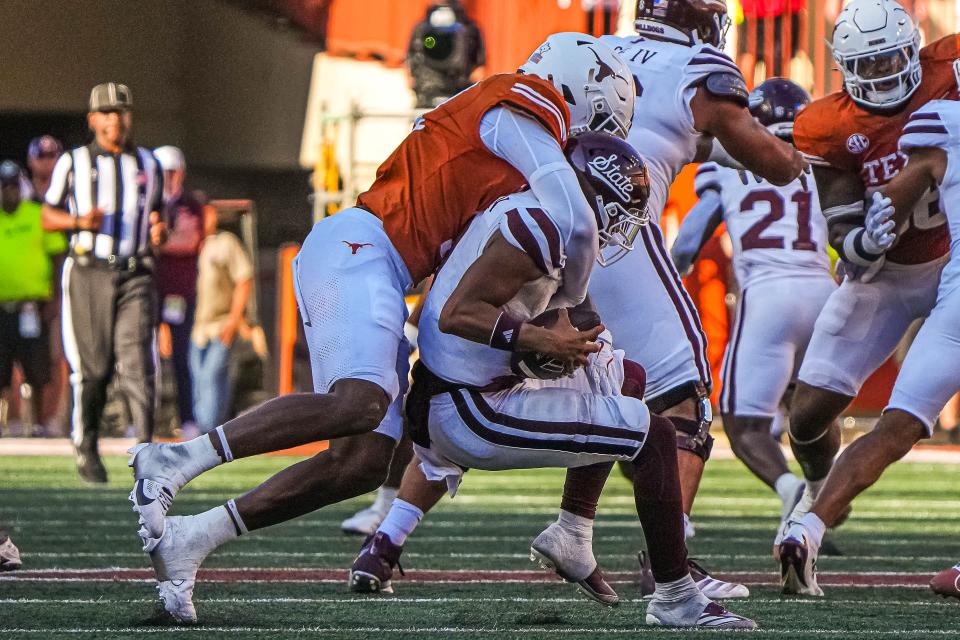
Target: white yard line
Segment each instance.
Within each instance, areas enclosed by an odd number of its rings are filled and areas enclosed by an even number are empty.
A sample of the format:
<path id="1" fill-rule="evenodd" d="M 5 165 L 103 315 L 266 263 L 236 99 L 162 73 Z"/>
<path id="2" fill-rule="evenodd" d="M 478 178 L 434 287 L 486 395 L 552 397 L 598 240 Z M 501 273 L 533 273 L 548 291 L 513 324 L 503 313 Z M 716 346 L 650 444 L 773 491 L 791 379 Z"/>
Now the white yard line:
<path id="1" fill-rule="evenodd" d="M 466 634 L 498 635 L 505 633 L 528 634 L 532 633 L 559 634 L 607 635 L 648 634 L 652 631 L 668 633 L 690 633 L 693 629 L 655 629 L 647 626 L 631 628 L 547 627 L 542 628 L 525 626 L 509 627 L 402 627 L 338 627 L 334 626 L 300 627 L 170 627 L 82 628 L 59 628 L 55 627 L 32 629 L 21 628 L 0 630 L 0 634 L 48 634 L 52 633 L 67 634 L 117 634 L 121 633 L 142 635 L 151 634 L 196 634 L 221 632 L 252 634 L 275 633 L 313 633 L 317 634 L 346 633 L 368 634 L 383 633 L 424 634 L 435 635 Z M 855 636 L 886 636 L 899 637 L 904 635 L 941 636 L 956 637 L 957 630 L 897 629 L 869 630 L 823 629 L 776 629 L 772 630 L 760 629 L 749 634 L 772 635 L 776 636 L 805 635 L 850 637 Z"/>

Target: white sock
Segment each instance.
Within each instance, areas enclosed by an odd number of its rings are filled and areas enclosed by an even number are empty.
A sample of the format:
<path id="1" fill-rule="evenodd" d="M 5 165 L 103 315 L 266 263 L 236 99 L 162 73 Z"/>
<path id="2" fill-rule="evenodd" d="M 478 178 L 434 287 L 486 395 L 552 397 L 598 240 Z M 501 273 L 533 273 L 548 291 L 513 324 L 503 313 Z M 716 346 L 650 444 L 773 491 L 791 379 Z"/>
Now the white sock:
<path id="1" fill-rule="evenodd" d="M 794 498 L 797 485 L 804 482 L 791 472 L 787 472 L 778 477 L 775 483 L 774 487 L 782 502 L 786 503 Z"/>
<path id="2" fill-rule="evenodd" d="M 424 514 L 418 507 L 401 499 L 395 499 L 386 517 L 377 531 L 386 534 L 395 545 L 402 546 L 407 538 L 418 525 Z"/>
<path id="3" fill-rule="evenodd" d="M 208 435 L 204 434 L 186 442 L 171 445 L 179 455 L 179 469 L 187 482 L 224 462 L 214 447 Z"/>
<path id="4" fill-rule="evenodd" d="M 199 514 L 186 517 L 190 525 L 201 533 L 197 538 L 197 543 L 205 547 L 201 550 L 208 553 L 238 536 L 238 529 L 225 504 Z"/>
<path id="5" fill-rule="evenodd" d="M 809 535 L 810 542 L 818 549 L 821 545 L 826 528 L 824 523 L 814 512 L 809 512 L 800 520 L 800 524 L 804 527 Z"/>
<path id="6" fill-rule="evenodd" d="M 825 482 L 826 478 L 819 480 L 815 481 L 807 480 L 807 486 L 812 498 L 815 499 L 817 498 Z"/>
<path id="7" fill-rule="evenodd" d="M 656 583 L 655 592 L 653 596 L 656 600 L 664 602 L 676 602 L 686 600 L 694 596 L 701 595 L 699 589 L 691 576 L 688 574 L 678 580 L 672 582 L 662 583 Z"/>
<path id="8" fill-rule="evenodd" d="M 561 509 L 557 521 L 560 527 L 572 535 L 576 537 L 588 540 L 592 540 L 594 520 Z"/>
<path id="9" fill-rule="evenodd" d="M 684 533 L 685 541 L 695 537 L 695 529 L 690 518 L 688 514 L 684 513 L 683 516 L 684 529 Z"/>
<path id="10" fill-rule="evenodd" d="M 371 506 L 372 509 L 381 513 L 386 513 L 390 508 L 398 492 L 398 488 L 393 487 L 381 486 L 377 491 L 377 495 L 374 502 Z"/>

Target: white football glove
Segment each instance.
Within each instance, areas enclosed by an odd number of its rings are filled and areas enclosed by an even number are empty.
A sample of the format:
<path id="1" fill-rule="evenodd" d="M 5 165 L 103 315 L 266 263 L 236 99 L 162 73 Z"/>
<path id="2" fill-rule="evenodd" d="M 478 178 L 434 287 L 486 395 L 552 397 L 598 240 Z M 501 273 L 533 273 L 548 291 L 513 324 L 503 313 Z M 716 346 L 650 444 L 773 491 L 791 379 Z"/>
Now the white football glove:
<path id="1" fill-rule="evenodd" d="M 863 245 L 865 250 L 871 253 L 878 254 L 887 251 L 894 243 L 897 237 L 893 231 L 895 223 L 893 219 L 895 211 L 891 199 L 884 196 L 879 192 L 873 192 L 872 201 L 865 215 L 865 226 L 866 232 L 863 237 Z"/>
<path id="2" fill-rule="evenodd" d="M 623 350 L 613 350 L 612 336 L 609 330 L 605 330 L 598 336 L 597 341 L 601 346 L 601 351 L 588 355 L 588 362 L 584 369 L 591 389 L 594 394 L 605 396 L 620 396 L 624 378 L 623 358 L 625 354 Z"/>

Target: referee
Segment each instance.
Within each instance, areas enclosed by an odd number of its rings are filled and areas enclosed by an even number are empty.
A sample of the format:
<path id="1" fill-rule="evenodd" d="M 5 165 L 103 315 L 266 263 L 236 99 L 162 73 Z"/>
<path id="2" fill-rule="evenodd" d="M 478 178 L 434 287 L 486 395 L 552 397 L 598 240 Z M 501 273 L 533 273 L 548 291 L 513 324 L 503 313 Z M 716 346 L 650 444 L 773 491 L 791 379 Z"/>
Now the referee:
<path id="1" fill-rule="evenodd" d="M 107 474 L 98 454 L 98 434 L 108 386 L 116 369 L 140 441 L 149 441 L 153 434 L 155 401 L 155 354 L 156 296 L 153 249 L 164 241 L 165 229 L 158 212 L 162 206 L 163 177 L 152 151 L 132 145 L 132 96 L 126 85 L 110 82 L 94 86 L 89 99 L 88 123 L 95 141 L 66 153 L 57 161 L 43 207 L 44 229 L 71 232 L 70 252 L 63 270 L 63 347 L 70 366 L 73 397 L 71 431 L 80 477 L 91 482 L 106 482 Z"/>

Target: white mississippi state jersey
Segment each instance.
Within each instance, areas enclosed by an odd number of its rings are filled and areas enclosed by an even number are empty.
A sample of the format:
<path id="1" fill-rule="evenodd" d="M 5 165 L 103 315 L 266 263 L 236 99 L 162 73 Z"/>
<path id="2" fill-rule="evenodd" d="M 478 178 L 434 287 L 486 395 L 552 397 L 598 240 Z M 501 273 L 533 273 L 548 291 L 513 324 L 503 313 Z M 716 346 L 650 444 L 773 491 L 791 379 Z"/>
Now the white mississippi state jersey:
<path id="1" fill-rule="evenodd" d="M 511 375 L 509 352 L 441 332 L 438 325 L 442 309 L 466 272 L 482 253 L 492 236 L 499 231 L 509 243 L 529 255 L 543 272 L 542 277 L 527 284 L 503 309 L 518 319 L 529 320 L 549 309 L 562 282 L 563 268 L 567 260 L 565 249 L 571 231 L 560 225 L 541 208 L 541 204 L 529 190 L 501 198 L 481 214 L 474 218 L 437 273 L 423 309 L 419 325 L 418 343 L 421 359 L 433 373 L 449 381 L 479 387 L 485 386 L 498 377 Z"/>
<path id="2" fill-rule="evenodd" d="M 808 274 L 829 275 L 830 261 L 827 251 L 828 244 L 826 219 L 821 212 L 815 182 L 808 175 L 805 186 L 799 178 L 784 186 L 778 187 L 748 171 L 729 169 L 711 162 L 700 165 L 695 178 L 695 191 L 700 198 L 709 190 L 717 192 L 720 197 L 723 219 L 732 242 L 734 270 L 741 288 L 771 277 Z"/>
<path id="3" fill-rule="evenodd" d="M 941 292 L 960 284 L 960 102 L 949 100 L 936 100 L 929 102 L 912 114 L 903 129 L 899 142 L 899 149 L 905 153 L 912 149 L 930 147 L 941 148 L 946 152 L 948 160 L 946 172 L 939 188 L 940 200 L 940 210 L 945 213 L 951 239 L 950 260 L 941 277 Z"/>
<path id="4" fill-rule="evenodd" d="M 640 154 L 646 162 L 650 177 L 649 213 L 658 222 L 666 204 L 670 186 L 678 173 L 694 159 L 701 134 L 695 130 L 690 103 L 698 86 L 709 75 L 715 73 L 732 73 L 740 76 L 741 72 L 733 61 L 719 49 L 706 44 L 687 45 L 655 34 L 626 38 L 614 36 L 601 36 L 600 41 L 614 49 L 627 61 L 634 78 L 637 94 L 633 119 L 628 141 Z"/>

